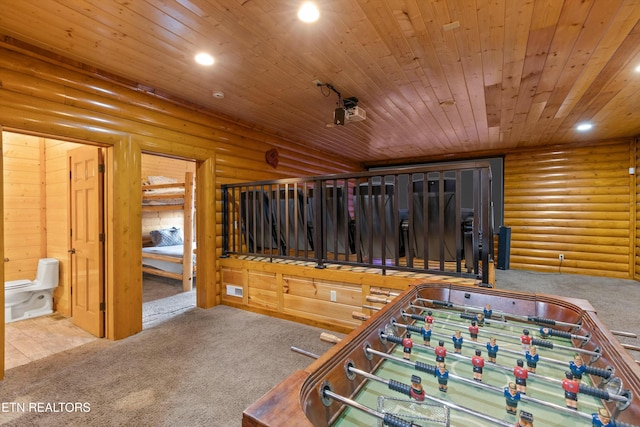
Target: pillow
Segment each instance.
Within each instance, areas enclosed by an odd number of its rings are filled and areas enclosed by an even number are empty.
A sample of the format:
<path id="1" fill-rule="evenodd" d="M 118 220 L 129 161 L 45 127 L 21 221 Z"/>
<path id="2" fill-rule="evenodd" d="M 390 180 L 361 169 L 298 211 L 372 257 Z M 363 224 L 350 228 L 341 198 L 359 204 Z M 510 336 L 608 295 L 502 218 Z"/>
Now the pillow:
<path id="1" fill-rule="evenodd" d="M 177 179 L 161 176 L 148 176 L 148 180 L 151 185 L 164 184 L 168 184 L 177 183 Z"/>
<path id="2" fill-rule="evenodd" d="M 154 230 L 150 232 L 151 239 L 154 246 L 166 246 L 183 245 L 183 238 L 180 228 L 173 227 L 168 229 Z"/>

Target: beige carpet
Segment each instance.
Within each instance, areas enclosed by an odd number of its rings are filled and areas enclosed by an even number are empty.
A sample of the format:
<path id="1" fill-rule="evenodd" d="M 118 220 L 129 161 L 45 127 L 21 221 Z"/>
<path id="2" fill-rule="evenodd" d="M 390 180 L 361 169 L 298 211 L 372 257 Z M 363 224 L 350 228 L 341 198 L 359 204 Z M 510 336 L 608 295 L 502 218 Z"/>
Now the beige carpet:
<path id="1" fill-rule="evenodd" d="M 137 335 L 117 342 L 102 340 L 8 371 L 0 387 L 2 402 L 13 404 L 13 410 L 0 412 L 0 423 L 5 425 L 78 426 L 240 426 L 242 411 L 290 373 L 309 364 L 312 360 L 290 350 L 293 345 L 318 354 L 323 353 L 329 345 L 319 340 L 321 329 L 221 306 L 207 310 L 194 308 Z"/>

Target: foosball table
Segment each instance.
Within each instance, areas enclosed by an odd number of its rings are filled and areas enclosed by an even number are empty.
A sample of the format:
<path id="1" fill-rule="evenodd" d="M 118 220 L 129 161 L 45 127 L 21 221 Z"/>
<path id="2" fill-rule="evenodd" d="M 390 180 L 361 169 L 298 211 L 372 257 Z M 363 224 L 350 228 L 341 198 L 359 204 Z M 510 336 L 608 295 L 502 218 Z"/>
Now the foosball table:
<path id="1" fill-rule="evenodd" d="M 398 296 L 383 299 L 386 303 L 359 327 L 303 370 L 298 370 L 243 412 L 243 426 L 433 426 L 440 425 L 463 426 L 629 426 L 640 425 L 640 369 L 636 362 L 598 318 L 592 306 L 584 300 L 537 294 L 529 294 L 440 283 L 426 283 L 413 286 Z"/>

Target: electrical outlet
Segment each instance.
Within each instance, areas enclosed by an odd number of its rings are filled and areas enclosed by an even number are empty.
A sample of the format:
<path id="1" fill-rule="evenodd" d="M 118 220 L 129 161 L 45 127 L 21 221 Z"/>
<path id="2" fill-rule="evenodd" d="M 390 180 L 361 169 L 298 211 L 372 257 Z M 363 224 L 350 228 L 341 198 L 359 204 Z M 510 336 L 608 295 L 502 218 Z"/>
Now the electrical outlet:
<path id="1" fill-rule="evenodd" d="M 330 293 L 330 298 L 331 302 L 336 302 L 337 298 L 337 292 L 335 290 L 331 290 Z"/>
<path id="2" fill-rule="evenodd" d="M 560 261 L 563 261 L 564 259 L 564 254 L 559 254 L 558 257 Z"/>

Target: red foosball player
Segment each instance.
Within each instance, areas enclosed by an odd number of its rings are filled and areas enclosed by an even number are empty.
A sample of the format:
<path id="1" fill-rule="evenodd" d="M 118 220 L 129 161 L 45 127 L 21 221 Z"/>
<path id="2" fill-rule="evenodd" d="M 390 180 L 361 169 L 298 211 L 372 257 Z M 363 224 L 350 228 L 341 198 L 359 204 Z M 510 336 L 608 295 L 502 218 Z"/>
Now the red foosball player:
<path id="1" fill-rule="evenodd" d="M 425 317 L 425 323 L 432 324 L 434 320 L 433 315 L 432 317 L 432 312 L 430 309 L 427 313 L 427 315 Z"/>
<path id="2" fill-rule="evenodd" d="M 524 367 L 524 363 L 522 359 L 517 359 L 517 365 L 513 371 L 515 377 L 515 381 L 517 389 L 521 394 L 526 394 L 526 388 L 528 376 L 528 371 Z"/>
<path id="3" fill-rule="evenodd" d="M 483 357 L 481 357 L 481 353 L 480 349 L 475 351 L 475 356 L 472 357 L 471 360 L 473 367 L 473 372 L 474 380 L 481 382 L 482 380 L 483 369 L 485 362 Z"/>
<path id="4" fill-rule="evenodd" d="M 521 409 L 519 417 L 519 421 L 515 424 L 515 427 L 533 427 L 533 414 L 530 413 L 522 410 Z"/>
<path id="5" fill-rule="evenodd" d="M 615 422 L 611 418 L 609 411 L 605 408 L 600 408 L 597 413 L 592 414 L 592 427 L 615 427 Z"/>
<path id="6" fill-rule="evenodd" d="M 562 380 L 562 387 L 565 392 L 565 397 L 566 407 L 570 409 L 577 410 L 577 406 L 579 387 L 579 383 L 573 378 L 573 374 L 568 370 L 565 374 L 566 378 Z"/>
<path id="7" fill-rule="evenodd" d="M 449 373 L 444 362 L 440 362 L 439 364 L 438 362 L 438 368 L 436 371 L 436 376 L 438 380 L 439 387 L 439 391 L 446 392 L 447 392 L 448 387 L 448 383 Z"/>
<path id="8" fill-rule="evenodd" d="M 444 342 L 440 340 L 438 345 L 434 350 L 436 357 L 436 362 L 444 362 L 445 360 L 446 355 L 447 351 L 445 347 L 444 346 Z"/>
<path id="9" fill-rule="evenodd" d="M 476 342 L 478 337 L 479 328 L 476 321 L 472 321 L 471 324 L 468 329 L 469 329 L 470 336 L 472 341 Z"/>
<path id="10" fill-rule="evenodd" d="M 454 335 L 452 336 L 452 340 L 454 347 L 454 352 L 458 354 L 460 354 L 462 350 L 463 340 L 463 338 L 460 330 L 456 330 Z"/>
<path id="11" fill-rule="evenodd" d="M 421 381 L 421 377 L 412 374 L 411 379 L 410 397 L 418 401 L 424 401 L 425 397 L 425 393 L 422 386 Z"/>
<path id="12" fill-rule="evenodd" d="M 520 336 L 523 351 L 525 351 L 529 350 L 530 345 L 532 341 L 532 337 L 530 335 L 529 330 L 525 329 L 523 331 L 523 335 Z"/>
<path id="13" fill-rule="evenodd" d="M 406 333 L 405 337 L 402 341 L 403 349 L 403 358 L 409 360 L 412 350 L 413 345 L 413 341 L 411 339 L 411 335 L 410 333 Z"/>
<path id="14" fill-rule="evenodd" d="M 517 391 L 516 385 L 514 382 L 510 382 L 506 388 L 505 386 L 504 392 L 504 396 L 506 400 L 506 412 L 509 414 L 515 415 L 517 410 L 517 406 L 520 399 L 520 392 Z"/>

